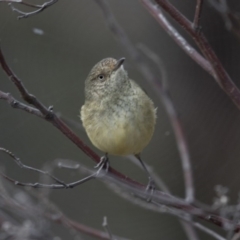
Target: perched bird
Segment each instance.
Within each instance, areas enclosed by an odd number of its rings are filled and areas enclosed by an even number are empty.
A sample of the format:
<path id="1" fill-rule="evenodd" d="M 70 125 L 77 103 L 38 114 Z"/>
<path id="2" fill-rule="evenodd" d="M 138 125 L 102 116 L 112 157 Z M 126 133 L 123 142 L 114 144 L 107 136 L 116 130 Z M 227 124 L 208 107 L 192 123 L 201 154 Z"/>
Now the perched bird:
<path id="1" fill-rule="evenodd" d="M 131 155 L 135 155 L 142 165 L 145 170 L 150 175 L 140 157 L 140 153 L 148 144 L 152 137 L 156 121 L 156 110 L 152 101 L 147 95 L 139 86 L 138 84 L 129 78 L 127 73 L 123 66 L 125 57 L 118 60 L 111 58 L 106 58 L 97 63 L 90 72 L 85 82 L 85 102 L 81 109 L 81 120 L 89 138 L 94 146 L 106 154 L 98 165 L 105 165 L 108 161 L 108 154 L 122 156 Z M 150 184 L 152 184 L 152 179 L 150 178 Z"/>

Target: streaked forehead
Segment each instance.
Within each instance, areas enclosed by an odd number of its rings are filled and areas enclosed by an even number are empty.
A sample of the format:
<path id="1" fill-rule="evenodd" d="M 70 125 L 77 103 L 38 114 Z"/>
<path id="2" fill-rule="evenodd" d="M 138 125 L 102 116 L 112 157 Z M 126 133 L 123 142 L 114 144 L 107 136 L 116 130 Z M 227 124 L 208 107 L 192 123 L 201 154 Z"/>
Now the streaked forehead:
<path id="1" fill-rule="evenodd" d="M 87 79 L 92 79 L 96 77 L 98 75 L 102 73 L 109 74 L 107 73 L 111 73 L 115 66 L 116 66 L 117 60 L 113 58 L 106 58 L 102 60 L 95 65 L 91 70 Z"/>
<path id="2" fill-rule="evenodd" d="M 117 61 L 116 59 L 112 58 L 106 58 L 102 60 L 95 65 L 92 70 L 94 72 L 98 72 L 103 70 L 103 69 L 107 71 L 109 71 L 113 70 L 116 65 Z"/>

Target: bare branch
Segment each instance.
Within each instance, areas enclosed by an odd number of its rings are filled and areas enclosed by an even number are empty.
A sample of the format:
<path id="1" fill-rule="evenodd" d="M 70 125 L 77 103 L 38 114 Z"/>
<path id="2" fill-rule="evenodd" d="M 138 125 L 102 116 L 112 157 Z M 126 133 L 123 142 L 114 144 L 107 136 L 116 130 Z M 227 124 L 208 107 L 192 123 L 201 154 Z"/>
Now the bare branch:
<path id="1" fill-rule="evenodd" d="M 110 238 L 108 233 L 95 229 L 85 225 L 72 220 L 63 215 L 60 216 L 56 218 L 53 215 L 47 214 L 47 217 L 53 221 L 57 223 L 65 225 L 80 232 L 96 238 L 98 239 L 105 240 L 110 240 L 114 239 L 123 240 L 130 240 L 125 238 L 119 236 L 113 235 L 112 237 L 114 238 Z"/>
<path id="2" fill-rule="evenodd" d="M 0 48 L 0 63 L 3 69 L 9 78 L 14 84 L 18 89 L 23 99 L 30 104 L 35 106 L 44 116 L 47 119 L 53 118 L 53 115 L 51 109 L 47 108 L 33 95 L 29 93 L 25 87 L 20 79 L 15 75 L 6 62 L 2 52 Z"/>
<path id="3" fill-rule="evenodd" d="M 67 185 L 63 182 L 49 173 L 50 172 L 45 171 L 35 168 L 25 165 L 20 161 L 20 158 L 16 157 L 13 153 L 8 150 L 4 148 L 0 147 L 0 151 L 1 151 L 5 153 L 13 159 L 14 159 L 15 163 L 21 168 L 36 172 L 40 174 L 45 175 L 53 179 L 53 180 L 67 188 Z"/>
<path id="4" fill-rule="evenodd" d="M 196 49 L 191 46 L 187 41 L 170 23 L 167 19 L 162 12 L 162 10 L 155 5 L 153 4 L 149 4 L 149 1 L 143 0 L 141 0 L 141 1 L 143 5 L 150 13 L 161 26 L 173 39 L 183 50 L 190 57 L 199 65 L 206 71 L 211 75 L 213 76 L 214 74 L 213 70 L 209 62 L 200 54 L 196 51 Z"/>
<path id="5" fill-rule="evenodd" d="M 235 234 L 231 240 L 239 240 L 240 238 L 240 232 L 239 232 Z"/>
<path id="6" fill-rule="evenodd" d="M 36 188 L 46 188 L 55 189 L 72 188 L 84 183 L 97 177 L 97 175 L 98 174 L 94 173 L 89 176 L 85 178 L 72 183 L 67 184 L 62 181 L 48 172 L 35 168 L 25 165 L 21 162 L 19 158 L 15 156 L 15 154 L 4 148 L 0 147 L 0 151 L 4 152 L 5 153 L 12 158 L 19 167 L 35 172 L 39 173 L 39 174 L 47 176 L 54 180 L 54 181 L 58 183 L 59 184 L 52 184 L 32 183 L 25 183 L 17 181 L 0 172 L 0 175 L 7 180 L 19 186 L 24 186 Z"/>
<path id="7" fill-rule="evenodd" d="M 17 100 L 9 93 L 7 93 L 0 91 L 0 99 L 5 100 L 11 105 L 11 107 L 25 111 L 29 113 L 37 116 L 43 118 L 43 116 L 41 112 L 37 109 L 27 105 Z"/>
<path id="8" fill-rule="evenodd" d="M 209 235 L 213 237 L 218 240 L 226 240 L 226 238 L 224 238 L 217 233 L 210 229 L 206 227 L 199 223 L 193 222 L 193 226 L 203 231 Z"/>
<path id="9" fill-rule="evenodd" d="M 14 184 L 18 186 L 26 187 L 39 188 L 59 189 L 69 188 L 73 188 L 74 187 L 82 184 L 88 181 L 96 178 L 96 173 L 93 174 L 87 177 L 72 183 L 66 184 L 46 184 L 35 182 L 37 183 L 26 183 L 15 180 L 11 178 L 4 174 L 5 173 L 0 172 L 0 175 L 5 179 Z"/>
<path id="10" fill-rule="evenodd" d="M 21 4 L 22 5 L 34 8 L 40 8 L 41 6 L 42 5 L 37 5 L 26 2 L 22 0 L 0 0 L 0 2 L 5 2 L 10 4 L 11 3 Z"/>
<path id="11" fill-rule="evenodd" d="M 108 235 L 110 240 L 114 240 L 113 236 L 108 225 L 107 218 L 106 216 L 103 217 L 103 221 L 102 225 Z"/>
<path id="12" fill-rule="evenodd" d="M 8 194 L 6 187 L 1 184 L 0 187 L 0 200 L 4 211 L 11 211 L 11 218 L 15 218 L 17 214 L 18 223 L 19 219 L 24 219 L 21 221 L 27 220 L 33 222 L 34 224 L 32 228 L 36 227 L 38 231 L 37 239 L 46 239 L 46 235 L 44 238 L 44 234 L 46 234 L 48 227 L 44 224 L 45 219 L 63 226 L 71 230 L 75 230 L 77 232 L 82 233 L 97 239 L 104 240 L 111 240 L 108 235 L 108 234 L 104 232 L 83 224 L 75 221 L 69 218 L 63 213 L 52 203 L 46 198 L 42 198 L 42 196 L 39 192 L 35 191 L 28 191 L 29 195 L 25 191 L 21 191 L 21 197 L 23 194 L 25 199 L 29 200 L 29 202 L 23 201 L 13 197 Z M 36 204 L 35 201 L 30 201 L 33 199 L 29 196 L 31 195 L 35 197 L 42 203 L 40 204 Z M 114 235 L 113 237 L 118 240 L 130 240 L 128 239 Z M 10 188 L 12 194 L 14 192 L 14 188 Z M 36 239 L 36 235 L 31 238 L 29 239 Z M 41 220 L 41 225 L 37 221 Z M 19 193 L 20 189 L 18 188 L 17 192 Z M 2 219 L 0 219 L 0 224 L 2 223 Z M 9 219 L 6 220 L 9 222 Z M 38 218 L 35 217 L 38 216 Z M 19 234 L 18 237 L 19 240 Z"/>
<path id="13" fill-rule="evenodd" d="M 190 21 L 184 16 L 167 0 L 155 0 L 156 3 L 161 7 L 189 34 L 198 46 L 205 57 L 211 65 L 212 69 L 214 69 L 214 77 L 216 81 L 223 90 L 240 110 L 240 92 L 239 90 L 226 71 L 205 37 L 202 32 L 194 30 Z M 141 0 L 144 4 L 144 6 L 150 6 L 155 7 L 155 5 L 150 1 L 145 0 Z M 146 8 L 151 12 L 152 7 Z M 171 38 L 176 38 L 173 34 Z M 159 17 L 159 21 L 163 21 L 160 19 Z"/>
<path id="14" fill-rule="evenodd" d="M 219 216 L 217 212 L 206 210 L 202 207 L 201 209 L 193 205 L 192 205 L 181 199 L 173 196 L 156 191 L 153 195 L 147 192 L 143 189 L 129 184 L 128 182 L 124 182 L 120 180 L 111 174 L 97 174 L 94 172 L 89 176 L 85 178 L 69 184 L 66 184 L 68 188 L 76 186 L 92 179 L 98 178 L 109 183 L 116 183 L 122 188 L 130 192 L 141 199 L 147 199 L 151 196 L 153 204 L 170 206 L 169 207 L 182 210 L 186 214 L 191 214 L 192 216 L 196 216 L 201 219 L 211 222 L 221 227 L 225 225 L 232 226 L 233 222 L 225 218 Z M 17 185 L 22 186 L 26 186 L 38 188 L 47 188 L 58 189 L 67 188 L 63 185 L 59 184 L 43 184 L 37 183 L 33 184 L 29 183 L 22 183 L 15 180 L 11 178 L 0 172 L 0 175 L 7 180 Z M 90 173 L 93 171 L 81 166 L 74 166 L 74 169 L 81 169 L 81 172 L 84 168 L 86 173 Z M 240 225 L 236 225 L 235 230 L 240 229 Z M 64 164 L 60 164 L 60 166 L 65 167 Z M 160 207 L 158 210 L 156 211 L 161 212 Z M 72 169 L 72 168 L 73 167 L 66 167 Z M 151 210 L 151 205 L 149 205 L 149 206 Z M 175 210 L 170 210 L 173 212 Z"/>
<path id="15" fill-rule="evenodd" d="M 189 225 L 193 226 L 193 227 L 198 229 L 213 237 L 218 240 L 226 240 L 226 239 L 222 237 L 222 236 L 210 229 L 199 223 L 192 220 L 192 218 L 189 218 L 189 216 L 185 214 L 174 210 L 170 208 L 167 208 L 168 213 L 169 213 L 176 216 L 180 219 L 183 220 L 181 221 L 189 224 L 187 225 L 189 228 Z M 193 238 L 188 238 L 191 239 L 195 239 L 193 234 Z M 191 232 L 191 229 L 190 230 Z"/>
<path id="16" fill-rule="evenodd" d="M 201 14 L 203 2 L 203 0 L 197 0 L 197 2 L 195 12 L 193 23 L 193 29 L 196 31 L 198 31 L 199 27 L 199 25 Z"/>
<path id="17" fill-rule="evenodd" d="M 19 13 L 18 19 L 27 18 L 33 15 L 35 15 L 43 11 L 57 2 L 59 0 L 51 0 L 48 2 L 46 2 L 41 5 L 36 5 L 29 3 L 26 2 L 22 0 L 0 0 L 0 4 L 2 2 L 6 2 L 10 5 L 12 10 L 15 12 Z M 30 12 L 24 12 L 16 8 L 11 4 L 14 3 L 15 3 L 27 6 L 33 8 L 38 9 Z"/>

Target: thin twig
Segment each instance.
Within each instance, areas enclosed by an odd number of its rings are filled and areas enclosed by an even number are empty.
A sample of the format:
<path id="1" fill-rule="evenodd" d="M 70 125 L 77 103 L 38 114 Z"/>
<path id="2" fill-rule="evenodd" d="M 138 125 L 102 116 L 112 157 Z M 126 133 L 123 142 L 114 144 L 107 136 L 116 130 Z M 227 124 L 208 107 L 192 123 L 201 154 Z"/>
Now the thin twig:
<path id="1" fill-rule="evenodd" d="M 110 240 L 114 240 L 113 236 L 108 225 L 107 218 L 106 216 L 103 217 L 103 221 L 102 225 L 108 235 Z"/>
<path id="2" fill-rule="evenodd" d="M 35 168 L 25 165 L 21 162 L 20 158 L 16 157 L 15 154 L 14 154 L 10 151 L 4 148 L 0 147 L 0 151 L 4 152 L 5 153 L 13 159 L 14 159 L 15 163 L 20 167 L 28 170 L 36 172 L 40 174 L 45 175 L 51 178 L 58 183 L 64 186 L 65 187 L 67 187 L 67 185 L 62 181 L 57 178 L 49 173 L 50 172 L 45 171 Z"/>
<path id="3" fill-rule="evenodd" d="M 42 6 L 33 4 L 23 1 L 24 0 L 0 0 L 0 2 L 5 2 L 10 4 L 11 3 L 21 4 L 22 5 L 34 8 L 39 8 Z"/>
<path id="4" fill-rule="evenodd" d="M 94 237 L 98 239 L 105 240 L 110 240 L 114 239 L 123 240 L 130 240 L 125 238 L 119 236 L 113 235 L 112 237 L 114 238 L 110 238 L 108 233 L 101 231 L 85 225 L 83 224 L 72 220 L 63 215 L 56 217 L 52 216 L 54 215 L 46 214 L 47 217 L 53 221 L 60 224 L 66 225 L 70 227 L 75 230 L 90 236 Z"/>
<path id="5" fill-rule="evenodd" d="M 200 30 L 199 29 L 199 25 L 201 14 L 203 2 L 203 0 L 197 0 L 195 12 L 193 23 L 193 29 L 196 31 Z"/>
<path id="6" fill-rule="evenodd" d="M 185 214 L 174 210 L 170 208 L 167 208 L 168 213 L 169 213 L 176 216 L 183 221 L 188 224 L 187 226 L 191 225 L 196 228 L 197 228 L 202 231 L 218 240 L 226 240 L 226 239 L 222 237 L 222 236 L 210 229 L 199 223 L 194 221 Z M 190 238 L 191 240 L 196 238 Z M 194 234 L 193 237 L 195 237 Z"/>
<path id="7" fill-rule="evenodd" d="M 22 110 L 34 115 L 35 115 L 42 118 L 44 117 L 42 113 L 37 109 L 27 105 L 17 100 L 9 93 L 7 93 L 0 91 L 0 99 L 5 100 L 14 108 Z"/>
<path id="8" fill-rule="evenodd" d="M 29 93 L 20 79 L 15 75 L 6 62 L 2 52 L 0 48 L 0 63 L 3 69 L 9 78 L 14 84 L 18 89 L 21 94 L 22 98 L 27 102 L 32 105 L 33 105 L 43 114 L 46 119 L 49 119 L 54 117 L 52 112 L 50 108 L 45 107 L 35 96 Z"/>
<path id="9" fill-rule="evenodd" d="M 37 183 L 27 183 L 21 182 L 11 178 L 4 174 L 5 173 L 0 172 L 0 175 L 7 180 L 15 184 L 16 185 L 25 187 L 42 188 L 56 189 L 71 188 L 75 187 L 88 181 L 96 178 L 97 177 L 101 177 L 95 172 L 88 176 L 80 180 L 67 184 L 65 183 L 61 180 L 49 173 L 50 172 L 45 171 L 35 168 L 26 165 L 21 162 L 19 158 L 15 156 L 12 152 L 4 148 L 0 147 L 0 151 L 4 152 L 5 153 L 12 158 L 19 167 L 35 172 L 39 173 L 39 174 L 47 176 L 54 180 L 54 181 L 58 183 L 59 184 L 46 184 L 35 182 Z"/>
<path id="10" fill-rule="evenodd" d="M 213 237 L 218 240 L 225 240 L 227 239 L 223 237 L 219 235 L 219 234 L 208 228 L 199 223 L 195 222 L 192 222 L 193 226 L 203 231 L 209 235 Z"/>
<path id="11" fill-rule="evenodd" d="M 5 174 L 1 172 L 0 171 L 0 175 L 5 179 L 14 184 L 18 186 L 26 187 L 39 188 L 57 189 L 59 189 L 72 188 L 76 186 L 80 185 L 88 181 L 96 178 L 96 173 L 93 174 L 75 182 L 63 185 L 64 184 L 46 184 L 35 182 L 37 183 L 27 183 L 21 182 L 9 177 Z"/>
<path id="12" fill-rule="evenodd" d="M 9 3 L 10 7 L 11 7 L 12 11 L 19 13 L 18 19 L 26 18 L 39 13 L 43 11 L 57 2 L 59 0 L 51 0 L 42 4 L 43 5 L 37 5 L 25 2 L 26 1 L 18 0 L 0 0 L 0 4 L 1 2 L 5 2 Z M 15 3 L 24 5 L 33 8 L 35 8 L 38 9 L 30 12 L 24 12 L 16 8 L 11 4 L 14 3 Z"/>

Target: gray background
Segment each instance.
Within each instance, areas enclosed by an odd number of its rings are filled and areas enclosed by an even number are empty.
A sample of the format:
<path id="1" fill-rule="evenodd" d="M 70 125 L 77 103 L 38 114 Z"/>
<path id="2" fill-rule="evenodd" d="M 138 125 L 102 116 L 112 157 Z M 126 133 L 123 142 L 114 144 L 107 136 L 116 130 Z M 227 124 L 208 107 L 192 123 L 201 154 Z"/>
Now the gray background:
<path id="1" fill-rule="evenodd" d="M 143 158 L 161 177 L 176 196 L 184 197 L 184 188 L 181 164 L 174 136 L 168 118 L 162 105 L 148 83 L 139 73 L 127 53 L 117 42 L 107 28 L 100 10 L 94 1 L 79 0 L 77 1 L 60 1 L 55 5 L 38 15 L 18 21 L 17 16 L 5 3 L 0 3 L 0 33 L 1 45 L 10 66 L 23 81 L 28 90 L 36 95 L 46 106 L 53 105 L 56 112 L 60 112 L 67 118 L 79 121 L 79 110 L 84 101 L 84 81 L 92 66 L 101 59 L 107 57 L 126 57 L 125 66 L 130 76 L 146 89 L 158 108 L 158 116 L 156 130 L 151 142 L 143 153 Z M 214 187 L 219 184 L 230 188 L 231 203 L 236 203 L 239 190 L 240 141 L 240 112 L 218 86 L 213 79 L 188 57 L 169 37 L 142 6 L 139 1 L 111 0 L 109 2 L 116 17 L 134 44 L 143 43 L 147 45 L 163 59 L 168 75 L 168 81 L 172 97 L 181 119 L 190 149 L 197 199 L 211 205 L 215 196 Z M 101 230 L 102 217 L 106 215 L 113 233 L 129 238 L 141 240 L 169 239 L 187 239 L 179 223 L 174 217 L 145 210 L 117 196 L 99 181 L 92 181 L 71 190 L 50 190 L 50 199 L 70 218 Z M 72 159 L 91 167 L 95 166 L 92 161 L 50 124 L 25 112 L 12 109 L 6 102 L 0 100 L 0 145 L 14 152 L 26 164 L 36 167 L 41 167 L 46 163 L 58 158 Z M 239 56 L 240 48 L 239 41 L 225 29 L 222 19 L 208 4 L 204 4 L 201 25 L 211 44 L 235 83 L 239 86 Z M 144 173 L 132 163 L 122 158 L 111 157 L 111 165 L 120 171 L 144 183 L 147 181 Z M 10 176 L 21 181 L 37 181 L 39 176 L 20 169 L 0 152 L 1 164 Z M 178 1 L 173 2 L 189 19 L 193 18 L 195 1 Z M 19 99 L 19 93 L 1 70 L 0 72 L 0 90 L 11 93 Z M 83 176 L 70 171 L 57 170 L 58 177 L 66 181 L 74 181 Z M 69 239 L 69 232 L 54 224 L 53 231 L 63 239 Z M 83 140 L 97 152 L 102 154 L 91 145 L 84 132 L 73 129 Z M 236 0 L 229 1 L 233 10 L 240 11 L 240 3 Z M 43 35 L 33 33 L 35 28 L 43 30 Z M 204 234 L 199 233 L 202 239 L 211 239 Z M 179 30 L 192 42 L 184 32 Z M 93 239 L 88 236 L 83 239 Z"/>

